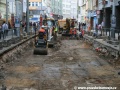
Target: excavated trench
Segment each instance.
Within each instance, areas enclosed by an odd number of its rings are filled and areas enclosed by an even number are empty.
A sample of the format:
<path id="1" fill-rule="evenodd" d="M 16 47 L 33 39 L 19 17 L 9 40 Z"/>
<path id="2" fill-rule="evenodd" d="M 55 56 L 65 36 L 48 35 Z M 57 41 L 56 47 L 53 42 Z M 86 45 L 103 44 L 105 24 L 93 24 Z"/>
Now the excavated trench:
<path id="1" fill-rule="evenodd" d="M 33 47 L 30 43 L 30 47 L 23 49 L 24 52 L 19 56 L 15 59 L 10 62 L 6 64 L 3 64 L 3 68 L 1 70 L 3 74 L 4 78 L 0 78 L 0 87 L 3 83 L 7 88 L 9 90 L 74 90 L 75 87 L 96 86 L 104 86 L 108 87 L 111 86 L 119 88 L 117 89 L 119 90 L 120 82 L 120 78 L 117 73 L 117 72 L 114 67 L 113 67 L 106 61 L 102 59 L 95 53 L 91 50 L 90 51 L 90 46 L 80 40 L 62 40 L 56 44 L 55 48 L 49 48 L 48 53 L 49 54 L 45 56 L 39 55 L 33 55 Z"/>

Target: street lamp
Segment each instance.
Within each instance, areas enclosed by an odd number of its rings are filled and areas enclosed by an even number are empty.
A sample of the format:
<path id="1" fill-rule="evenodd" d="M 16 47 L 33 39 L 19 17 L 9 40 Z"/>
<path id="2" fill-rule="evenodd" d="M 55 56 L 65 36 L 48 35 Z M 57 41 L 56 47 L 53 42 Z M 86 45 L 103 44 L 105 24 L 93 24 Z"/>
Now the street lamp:
<path id="1" fill-rule="evenodd" d="M 115 0 L 113 0 L 112 13 L 111 28 L 111 38 L 114 39 L 115 37 L 115 31 L 116 23 L 115 10 Z"/>
<path id="2" fill-rule="evenodd" d="M 6 0 L 6 22 L 8 25 L 8 0 Z"/>
<path id="3" fill-rule="evenodd" d="M 29 0 L 27 0 L 27 12 L 26 10 L 27 16 L 27 22 L 26 20 L 27 24 L 27 34 L 29 30 Z"/>

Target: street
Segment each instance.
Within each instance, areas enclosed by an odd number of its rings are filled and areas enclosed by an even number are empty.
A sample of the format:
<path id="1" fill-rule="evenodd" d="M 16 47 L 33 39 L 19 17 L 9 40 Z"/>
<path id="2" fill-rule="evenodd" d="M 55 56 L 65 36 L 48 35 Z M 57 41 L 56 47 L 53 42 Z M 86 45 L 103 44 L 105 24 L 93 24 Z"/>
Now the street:
<path id="1" fill-rule="evenodd" d="M 89 45 L 88 45 L 81 40 L 60 40 L 57 47 L 49 49 L 49 54 L 46 56 L 37 55 L 33 55 L 33 48 L 28 49 L 23 55 L 13 62 L 8 64 L 4 65 L 4 71 L 5 79 L 1 79 L 0 81 L 0 85 L 4 84 L 7 88 L 7 90 L 75 90 L 75 87 L 93 87 L 97 86 L 106 87 L 117 87 L 117 90 L 119 90 L 120 88 L 120 77 L 116 68 L 115 68 L 106 61 L 99 57 L 98 54 L 91 50 Z"/>

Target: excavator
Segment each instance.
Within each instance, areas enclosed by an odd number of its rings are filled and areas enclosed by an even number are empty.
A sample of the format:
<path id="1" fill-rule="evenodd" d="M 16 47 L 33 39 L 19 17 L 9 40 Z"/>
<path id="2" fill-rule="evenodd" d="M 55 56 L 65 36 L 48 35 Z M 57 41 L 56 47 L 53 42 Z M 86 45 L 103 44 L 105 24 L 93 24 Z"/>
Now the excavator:
<path id="1" fill-rule="evenodd" d="M 35 45 L 33 46 L 35 46 L 33 54 L 36 55 L 47 55 L 48 53 L 48 48 L 54 47 L 53 39 L 51 38 L 53 38 L 52 34 L 52 30 L 51 32 L 53 26 L 54 26 L 55 21 L 52 19 L 46 19 L 48 20 L 43 20 L 43 24 L 42 27 L 45 31 L 45 33 L 42 33 L 42 32 L 38 34 L 35 40 Z M 47 26 L 43 26 L 46 24 L 47 22 Z"/>
<path id="2" fill-rule="evenodd" d="M 59 25 L 58 23 L 59 27 L 59 32 L 61 32 L 62 36 L 70 36 L 70 28 L 74 28 L 75 26 L 75 19 L 71 19 L 65 18 L 67 19 L 60 20 L 58 21 Z"/>
<path id="3" fill-rule="evenodd" d="M 43 29 L 45 30 L 45 33 L 41 32 L 40 31 L 35 39 L 35 43 L 34 47 L 35 45 L 34 52 L 33 51 L 34 55 L 47 55 L 48 53 L 48 49 L 47 51 L 48 47 L 47 37 L 48 35 L 48 30 Z M 42 26 L 42 28 L 46 28 L 44 27 Z"/>

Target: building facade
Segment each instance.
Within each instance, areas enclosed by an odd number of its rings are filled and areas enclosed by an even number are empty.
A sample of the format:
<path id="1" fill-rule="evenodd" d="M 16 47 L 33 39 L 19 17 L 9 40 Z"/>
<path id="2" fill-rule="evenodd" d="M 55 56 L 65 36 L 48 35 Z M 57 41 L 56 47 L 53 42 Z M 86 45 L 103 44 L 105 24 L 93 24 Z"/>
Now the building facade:
<path id="1" fill-rule="evenodd" d="M 30 21 L 34 21 L 33 22 L 39 21 L 40 16 L 41 14 L 44 15 L 44 13 L 45 7 L 43 7 L 42 2 L 42 0 L 29 0 L 29 15 Z"/>
<path id="2" fill-rule="evenodd" d="M 79 0 L 71 0 L 71 9 L 70 7 L 71 11 L 70 9 L 71 13 L 70 11 L 71 18 L 78 20 L 77 19 L 77 15 L 78 3 L 77 5 L 78 1 Z"/>
<path id="3" fill-rule="evenodd" d="M 6 18 L 6 0 L 0 0 L 0 18 Z"/>
<path id="4" fill-rule="evenodd" d="M 46 7 L 45 13 L 48 17 L 52 17 L 51 12 L 51 1 L 49 0 L 43 0 L 42 2 L 43 4 L 42 5 Z"/>
<path id="5" fill-rule="evenodd" d="M 63 18 L 71 18 L 71 0 L 63 0 L 62 4 L 63 6 L 62 10 L 63 16 Z"/>
<path id="6" fill-rule="evenodd" d="M 78 2 L 80 1 L 76 0 L 63 0 L 62 4 L 63 6 L 62 10 L 63 16 L 63 18 L 69 18 L 76 19 L 77 21 L 78 17 Z"/>
<path id="7" fill-rule="evenodd" d="M 62 19 L 63 18 L 62 13 L 62 1 L 64 0 L 51 0 L 51 10 L 53 17 L 55 20 Z"/>
<path id="8" fill-rule="evenodd" d="M 80 6 L 81 10 L 80 8 L 81 16 L 80 21 L 83 22 L 85 22 L 87 25 L 87 30 L 95 30 L 97 27 L 97 25 L 101 24 L 103 28 L 107 35 L 108 30 L 109 31 L 112 38 L 116 37 L 114 36 L 116 35 L 114 34 L 119 32 L 120 34 L 120 24 L 119 26 L 120 22 L 120 0 L 81 0 L 81 4 L 82 3 Z"/>
<path id="9" fill-rule="evenodd" d="M 86 0 L 80 0 L 80 11 L 81 13 L 80 17 L 80 21 L 81 23 L 85 23 L 85 19 L 87 14 L 86 11 Z"/>

